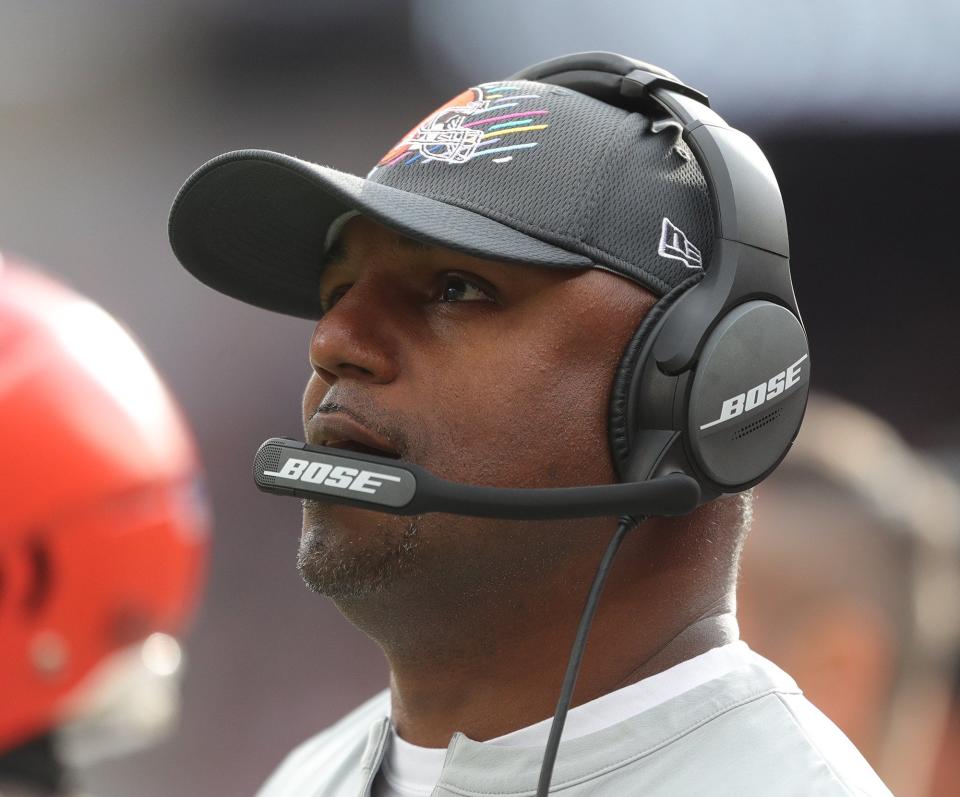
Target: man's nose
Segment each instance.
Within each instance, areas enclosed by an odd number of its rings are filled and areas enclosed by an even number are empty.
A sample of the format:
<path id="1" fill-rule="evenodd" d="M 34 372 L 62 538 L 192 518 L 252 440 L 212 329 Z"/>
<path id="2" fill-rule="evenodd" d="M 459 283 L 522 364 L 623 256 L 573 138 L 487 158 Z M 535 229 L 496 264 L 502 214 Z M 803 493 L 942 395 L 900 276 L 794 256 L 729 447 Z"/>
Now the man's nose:
<path id="1" fill-rule="evenodd" d="M 396 378 L 398 372 L 396 337 L 389 333 L 391 309 L 382 291 L 372 290 L 358 282 L 348 290 L 317 324 L 311 338 L 309 355 L 313 371 L 330 386 L 342 378 L 374 383 L 387 383 Z"/>

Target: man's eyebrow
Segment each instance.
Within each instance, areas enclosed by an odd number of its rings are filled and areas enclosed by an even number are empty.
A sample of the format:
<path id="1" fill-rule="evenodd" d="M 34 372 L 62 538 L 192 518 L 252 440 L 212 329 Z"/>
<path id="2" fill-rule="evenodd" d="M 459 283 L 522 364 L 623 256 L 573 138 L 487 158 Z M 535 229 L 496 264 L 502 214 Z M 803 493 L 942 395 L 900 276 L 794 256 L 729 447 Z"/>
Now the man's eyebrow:
<path id="1" fill-rule="evenodd" d="M 398 248 L 416 251 L 431 251 L 437 249 L 438 247 L 417 239 L 407 237 L 402 235 L 398 235 L 395 240 Z"/>

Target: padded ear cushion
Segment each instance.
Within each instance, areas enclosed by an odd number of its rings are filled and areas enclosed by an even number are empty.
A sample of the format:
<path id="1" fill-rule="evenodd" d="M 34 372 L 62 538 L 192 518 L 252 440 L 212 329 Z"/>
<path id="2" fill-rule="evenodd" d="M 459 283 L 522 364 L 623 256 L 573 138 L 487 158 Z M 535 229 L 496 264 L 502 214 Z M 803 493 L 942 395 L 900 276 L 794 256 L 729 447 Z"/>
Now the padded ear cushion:
<path id="1" fill-rule="evenodd" d="M 610 448 L 618 478 L 623 480 L 630 458 L 629 423 L 629 409 L 633 402 L 632 395 L 634 376 L 642 365 L 639 361 L 648 341 L 666 312 L 678 299 L 703 278 L 702 270 L 678 285 L 662 297 L 646 314 L 626 347 L 616 370 L 611 391 L 608 426 Z"/>

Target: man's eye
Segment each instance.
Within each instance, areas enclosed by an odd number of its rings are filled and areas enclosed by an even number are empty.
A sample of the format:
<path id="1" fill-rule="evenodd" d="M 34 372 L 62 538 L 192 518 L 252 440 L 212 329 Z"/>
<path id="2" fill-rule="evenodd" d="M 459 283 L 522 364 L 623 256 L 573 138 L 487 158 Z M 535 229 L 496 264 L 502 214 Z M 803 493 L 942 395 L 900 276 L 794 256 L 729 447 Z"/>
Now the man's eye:
<path id="1" fill-rule="evenodd" d="M 321 304 L 323 312 L 329 312 L 333 307 L 347 291 L 350 287 L 350 285 L 341 285 L 332 291 L 325 300 L 321 299 Z"/>
<path id="2" fill-rule="evenodd" d="M 475 283 L 459 275 L 449 274 L 444 277 L 440 293 L 440 302 L 492 301 L 491 297 L 485 290 Z"/>

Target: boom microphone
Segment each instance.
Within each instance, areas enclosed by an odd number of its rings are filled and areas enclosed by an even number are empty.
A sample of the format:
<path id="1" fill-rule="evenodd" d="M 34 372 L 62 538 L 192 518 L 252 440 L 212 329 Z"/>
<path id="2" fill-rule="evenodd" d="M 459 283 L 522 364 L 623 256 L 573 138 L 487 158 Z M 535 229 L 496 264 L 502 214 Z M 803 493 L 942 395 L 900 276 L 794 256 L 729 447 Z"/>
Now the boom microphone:
<path id="1" fill-rule="evenodd" d="M 442 512 L 459 515 L 509 519 L 546 519 L 633 515 L 681 515 L 696 509 L 700 499 L 700 489 L 696 480 L 682 473 L 673 473 L 642 482 L 555 488 L 506 488 L 470 485 L 445 480 L 414 464 L 378 456 L 313 445 L 287 438 L 270 438 L 261 445 L 255 457 L 254 476 L 258 488 L 266 492 L 354 506 L 396 515 L 408 515 Z"/>

